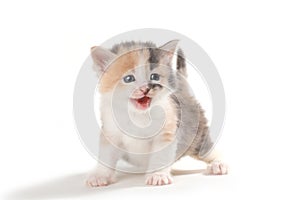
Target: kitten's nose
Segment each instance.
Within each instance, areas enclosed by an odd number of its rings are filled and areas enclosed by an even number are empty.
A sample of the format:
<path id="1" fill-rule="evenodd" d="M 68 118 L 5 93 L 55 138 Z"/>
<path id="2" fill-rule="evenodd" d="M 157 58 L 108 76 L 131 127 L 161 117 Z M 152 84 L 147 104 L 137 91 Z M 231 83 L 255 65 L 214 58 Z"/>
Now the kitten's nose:
<path id="1" fill-rule="evenodd" d="M 145 96 L 150 90 L 150 88 L 146 85 L 141 87 L 140 88 L 140 89 L 143 93 Z"/>

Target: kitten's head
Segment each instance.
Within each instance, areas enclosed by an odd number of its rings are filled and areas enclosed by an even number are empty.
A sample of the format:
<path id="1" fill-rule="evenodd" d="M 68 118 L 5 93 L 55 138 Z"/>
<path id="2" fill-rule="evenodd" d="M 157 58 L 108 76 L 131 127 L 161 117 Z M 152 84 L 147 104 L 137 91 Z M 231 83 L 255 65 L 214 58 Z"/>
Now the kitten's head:
<path id="1" fill-rule="evenodd" d="M 145 111 L 172 93 L 176 87 L 176 79 L 172 64 L 172 61 L 177 48 L 178 40 L 173 40 L 157 48 L 153 43 L 129 42 L 123 43 L 116 45 L 110 50 L 109 50 L 99 46 L 91 48 L 91 53 L 96 69 L 101 76 L 99 88 L 102 95 L 108 95 L 117 94 L 118 101 L 129 102 L 129 106 L 136 110 Z"/>

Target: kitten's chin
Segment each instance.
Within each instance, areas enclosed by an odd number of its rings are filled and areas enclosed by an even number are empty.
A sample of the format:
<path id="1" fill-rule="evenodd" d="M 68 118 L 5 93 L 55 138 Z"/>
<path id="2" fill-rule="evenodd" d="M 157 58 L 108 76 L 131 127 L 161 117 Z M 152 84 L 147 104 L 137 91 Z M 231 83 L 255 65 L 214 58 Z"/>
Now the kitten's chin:
<path id="1" fill-rule="evenodd" d="M 150 97 L 146 96 L 143 97 L 138 99 L 132 98 L 130 98 L 130 100 L 133 104 L 136 109 L 141 110 L 146 110 L 150 107 L 151 103 L 151 99 L 152 100 Z"/>

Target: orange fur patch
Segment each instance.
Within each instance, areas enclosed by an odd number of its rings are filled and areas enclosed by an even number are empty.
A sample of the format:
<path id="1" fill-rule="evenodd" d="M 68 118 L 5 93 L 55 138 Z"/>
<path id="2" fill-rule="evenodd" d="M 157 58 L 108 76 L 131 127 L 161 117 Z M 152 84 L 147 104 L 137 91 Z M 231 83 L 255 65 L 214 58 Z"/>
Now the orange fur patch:
<path id="1" fill-rule="evenodd" d="M 140 65 L 146 64 L 147 61 L 149 57 L 149 52 L 148 52 L 144 50 L 136 50 L 127 53 L 120 56 L 115 60 L 114 60 L 104 73 L 100 81 L 100 92 L 103 93 L 111 91 L 122 78 L 127 71 L 131 70 Z"/>
<path id="2" fill-rule="evenodd" d="M 165 142 L 170 142 L 174 140 L 175 136 L 175 134 L 174 133 L 170 133 L 166 132 L 167 133 L 163 133 L 162 136 L 162 140 Z"/>
<path id="3" fill-rule="evenodd" d="M 162 141 L 165 142 L 170 142 L 174 140 L 176 135 L 175 135 L 177 127 L 177 120 L 178 120 L 176 112 L 177 112 L 176 109 L 175 105 L 172 103 L 170 103 L 169 106 L 167 106 L 165 107 L 166 111 L 166 122 L 163 129 L 162 136 Z"/>

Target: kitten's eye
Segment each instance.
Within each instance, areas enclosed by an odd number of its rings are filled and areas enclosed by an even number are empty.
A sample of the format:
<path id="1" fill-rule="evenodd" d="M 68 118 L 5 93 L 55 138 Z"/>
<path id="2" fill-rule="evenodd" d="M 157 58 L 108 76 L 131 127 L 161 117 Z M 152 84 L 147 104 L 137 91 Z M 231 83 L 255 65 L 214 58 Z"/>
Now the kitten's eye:
<path id="1" fill-rule="evenodd" d="M 158 81 L 160 78 L 159 74 L 155 73 L 154 73 L 150 75 L 150 80 L 153 80 Z"/>
<path id="2" fill-rule="evenodd" d="M 124 77 L 123 80 L 125 83 L 129 83 L 135 81 L 135 77 L 132 75 L 128 75 Z"/>

